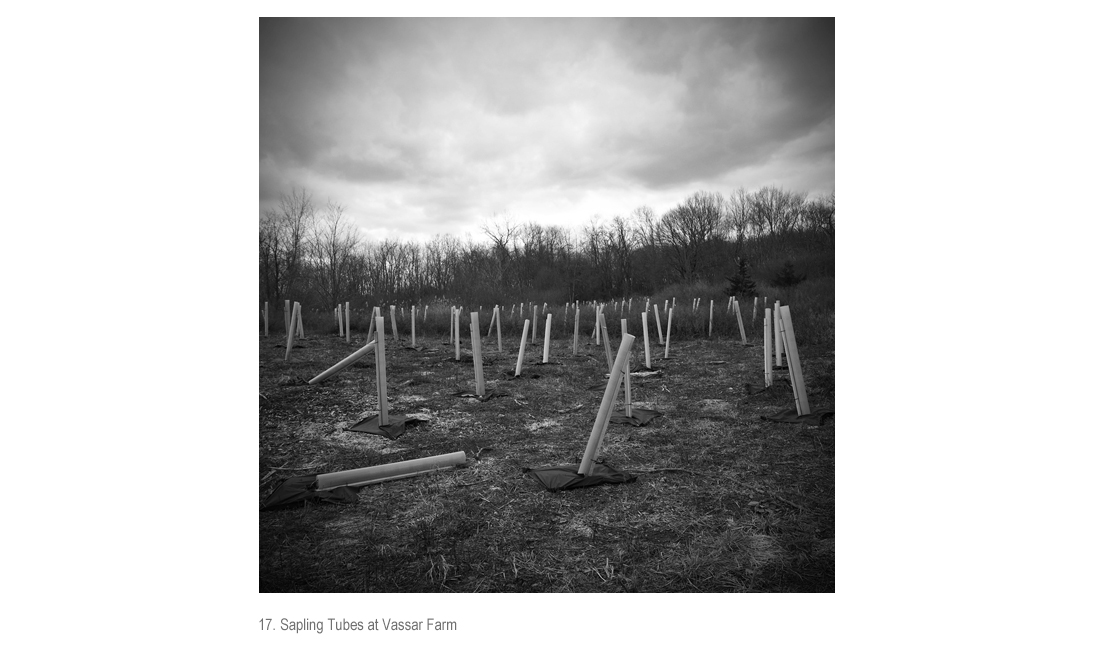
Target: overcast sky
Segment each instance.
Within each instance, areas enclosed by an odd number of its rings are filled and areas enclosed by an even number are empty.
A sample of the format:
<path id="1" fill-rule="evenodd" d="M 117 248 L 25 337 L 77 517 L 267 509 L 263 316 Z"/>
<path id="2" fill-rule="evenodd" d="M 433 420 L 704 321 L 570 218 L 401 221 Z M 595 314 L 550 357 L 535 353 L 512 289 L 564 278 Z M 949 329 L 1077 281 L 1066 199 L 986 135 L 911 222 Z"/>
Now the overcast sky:
<path id="1" fill-rule="evenodd" d="M 580 227 L 597 215 L 608 219 L 647 204 L 659 215 L 697 190 L 730 192 L 772 185 L 816 196 L 834 191 L 834 19 L 444 19 L 261 19 L 260 36 L 260 211 L 274 207 L 281 193 L 305 187 L 319 203 L 337 201 L 370 238 L 426 239 L 438 233 L 476 236 L 484 220 L 501 213 L 514 221 Z"/>

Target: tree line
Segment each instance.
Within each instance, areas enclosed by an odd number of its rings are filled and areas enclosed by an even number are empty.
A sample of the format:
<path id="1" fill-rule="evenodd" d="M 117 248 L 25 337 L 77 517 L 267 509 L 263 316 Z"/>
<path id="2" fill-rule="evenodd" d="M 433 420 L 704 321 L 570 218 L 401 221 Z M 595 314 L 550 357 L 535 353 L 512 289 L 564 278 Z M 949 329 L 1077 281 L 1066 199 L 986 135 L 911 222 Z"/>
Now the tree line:
<path id="1" fill-rule="evenodd" d="M 569 229 L 495 216 L 482 224 L 483 243 L 441 234 L 424 243 L 386 239 L 378 241 L 365 239 L 340 204 L 330 199 L 320 205 L 306 189 L 294 189 L 260 217 L 260 300 L 278 303 L 287 298 L 302 302 L 307 308 L 334 308 L 336 303 L 414 303 L 442 298 L 465 303 L 488 304 L 527 300 L 557 303 L 655 294 L 673 284 L 724 283 L 744 259 L 759 279 L 792 261 L 819 275 L 834 274 L 835 194 L 813 199 L 774 186 L 751 191 L 740 189 L 725 197 L 716 192 L 698 191 L 661 215 L 642 205 L 626 217 L 594 218 L 582 228 Z"/>

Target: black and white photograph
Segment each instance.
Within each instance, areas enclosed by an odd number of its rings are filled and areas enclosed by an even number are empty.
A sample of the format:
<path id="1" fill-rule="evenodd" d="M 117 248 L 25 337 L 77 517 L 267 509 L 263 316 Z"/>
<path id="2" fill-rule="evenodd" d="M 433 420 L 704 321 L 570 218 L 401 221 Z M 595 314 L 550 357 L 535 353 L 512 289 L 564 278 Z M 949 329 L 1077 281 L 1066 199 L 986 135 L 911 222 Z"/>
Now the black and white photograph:
<path id="1" fill-rule="evenodd" d="M 835 18 L 260 18 L 259 23 L 258 406 L 258 592 L 265 593 L 828 593 L 836 592 L 835 275 Z M 459 631 L 457 620 L 423 617 L 412 630 Z"/>
<path id="2" fill-rule="evenodd" d="M 469 646 L 568 644 L 739 646 L 1087 646 L 1089 439 L 1083 420 L 1092 354 L 1082 339 L 1091 226 L 1082 199 L 1094 137 L 1090 123 L 1088 10 L 1076 2 L 990 8 L 974 3 L 313 2 L 146 4 L 108 2 L 11 5 L 4 19 L 4 324 L 5 591 L 4 645 Z M 836 142 L 842 215 L 836 252 Z M 841 396 L 838 462 L 835 409 L 837 373 Z"/>

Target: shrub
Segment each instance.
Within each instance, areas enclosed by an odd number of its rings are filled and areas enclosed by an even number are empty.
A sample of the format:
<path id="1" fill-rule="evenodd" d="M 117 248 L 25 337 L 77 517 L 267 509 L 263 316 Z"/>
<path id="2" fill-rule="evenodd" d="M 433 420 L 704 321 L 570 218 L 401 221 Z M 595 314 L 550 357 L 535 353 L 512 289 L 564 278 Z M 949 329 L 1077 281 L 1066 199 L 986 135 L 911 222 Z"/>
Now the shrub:
<path id="1" fill-rule="evenodd" d="M 807 278 L 804 274 L 800 276 L 796 274 L 795 269 L 792 262 L 787 261 L 779 272 L 772 281 L 772 285 L 776 287 L 792 287 L 802 282 Z"/>
<path id="2" fill-rule="evenodd" d="M 768 308 L 772 307 L 775 300 L 790 306 L 795 333 L 795 338 L 799 346 L 808 345 L 834 345 L 835 337 L 835 280 L 831 277 L 822 277 L 803 281 L 792 287 L 759 286 L 761 293 L 766 296 Z"/>
<path id="3" fill-rule="evenodd" d="M 737 258 L 737 272 L 734 276 L 729 278 L 730 284 L 729 288 L 725 292 L 726 295 L 735 296 L 739 298 L 755 297 L 757 295 L 755 283 L 751 276 L 747 259 L 743 258 Z"/>

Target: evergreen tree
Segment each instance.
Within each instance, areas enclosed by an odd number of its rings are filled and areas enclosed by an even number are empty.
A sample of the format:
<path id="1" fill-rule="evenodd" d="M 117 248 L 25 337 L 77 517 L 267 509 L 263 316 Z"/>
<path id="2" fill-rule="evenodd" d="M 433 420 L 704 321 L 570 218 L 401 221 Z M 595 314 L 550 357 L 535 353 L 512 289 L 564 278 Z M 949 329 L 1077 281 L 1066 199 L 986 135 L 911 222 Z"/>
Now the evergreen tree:
<path id="1" fill-rule="evenodd" d="M 737 274 L 729 278 L 730 282 L 730 287 L 726 292 L 730 295 L 734 295 L 740 298 L 757 297 L 756 285 L 750 275 L 747 259 L 743 258 L 737 258 Z"/>
<path id="2" fill-rule="evenodd" d="M 772 281 L 772 285 L 779 287 L 791 287 L 800 283 L 806 279 L 805 275 L 800 276 L 796 274 L 793 264 L 788 260 L 783 267 Z"/>

